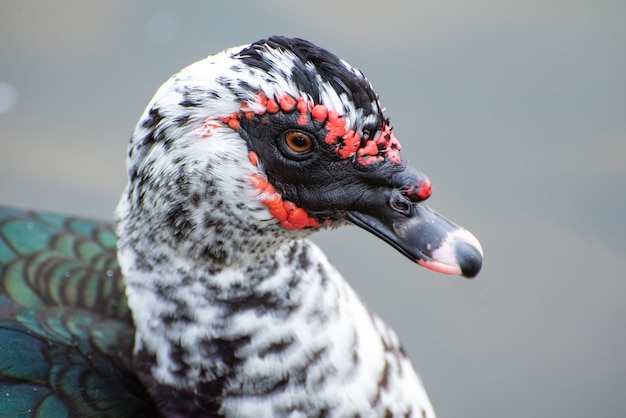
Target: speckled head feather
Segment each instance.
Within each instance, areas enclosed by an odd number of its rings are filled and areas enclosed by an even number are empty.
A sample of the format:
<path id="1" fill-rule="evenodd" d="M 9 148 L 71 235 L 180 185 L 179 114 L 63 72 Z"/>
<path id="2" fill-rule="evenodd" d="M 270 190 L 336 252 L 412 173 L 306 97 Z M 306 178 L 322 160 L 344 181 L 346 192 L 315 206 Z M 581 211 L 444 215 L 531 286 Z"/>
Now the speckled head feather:
<path id="1" fill-rule="evenodd" d="M 363 117 L 372 114 L 376 116 L 380 125 L 383 121 L 382 113 L 377 96 L 372 87 L 361 72 L 325 49 L 319 47 L 306 40 L 281 37 L 272 37 L 266 40 L 259 41 L 242 50 L 236 57 L 252 67 L 258 68 L 268 73 L 277 72 L 282 72 L 281 77 L 294 83 L 301 92 L 306 92 L 315 103 L 324 103 L 325 90 L 332 90 L 345 99 L 344 103 L 363 110 Z M 281 54 L 279 60 L 285 61 L 285 56 L 290 56 L 291 67 L 283 68 L 278 68 L 272 65 L 277 54 Z"/>

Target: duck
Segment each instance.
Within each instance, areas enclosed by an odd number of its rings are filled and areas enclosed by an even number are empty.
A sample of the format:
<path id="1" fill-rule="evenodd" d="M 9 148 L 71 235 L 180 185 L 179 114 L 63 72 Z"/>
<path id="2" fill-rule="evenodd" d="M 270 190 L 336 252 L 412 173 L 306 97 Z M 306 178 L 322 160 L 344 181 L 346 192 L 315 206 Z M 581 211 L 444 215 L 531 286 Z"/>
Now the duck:
<path id="1" fill-rule="evenodd" d="M 166 81 L 151 99 L 133 131 L 126 156 L 127 183 L 117 207 L 113 224 L 56 214 L 5 207 L 0 214 L 0 416 L 91 417 L 435 417 L 435 413 L 422 382 L 393 330 L 368 308 L 309 236 L 317 231 L 354 224 L 374 235 L 418 265 L 445 274 L 475 277 L 482 268 L 483 250 L 475 235 L 423 204 L 433 192 L 429 178 L 409 165 L 376 93 L 362 72 L 325 49 L 303 39 L 274 36 L 249 44 L 227 49 L 185 67 Z"/>

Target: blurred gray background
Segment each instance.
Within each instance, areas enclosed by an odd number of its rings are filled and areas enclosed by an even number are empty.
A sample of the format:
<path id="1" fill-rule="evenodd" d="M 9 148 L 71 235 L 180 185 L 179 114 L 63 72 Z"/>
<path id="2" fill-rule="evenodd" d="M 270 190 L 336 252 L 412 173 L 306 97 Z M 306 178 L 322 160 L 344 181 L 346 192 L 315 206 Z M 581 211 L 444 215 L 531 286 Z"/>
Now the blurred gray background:
<path id="1" fill-rule="evenodd" d="M 124 151 L 134 124 L 157 87 L 178 69 L 213 52 L 275 34 L 303 37 L 325 47 L 364 71 L 379 93 L 409 162 L 430 176 L 435 188 L 429 205 L 476 233 L 485 248 L 484 272 L 474 280 L 439 275 L 418 267 L 372 236 L 353 227 L 317 235 L 316 240 L 365 300 L 397 330 L 422 377 L 440 417 L 626 417 L 626 119 L 626 1 L 550 1 L 369 1 L 178 1 L 2 1 L 0 5 L 0 203 L 109 220 L 125 182 Z"/>

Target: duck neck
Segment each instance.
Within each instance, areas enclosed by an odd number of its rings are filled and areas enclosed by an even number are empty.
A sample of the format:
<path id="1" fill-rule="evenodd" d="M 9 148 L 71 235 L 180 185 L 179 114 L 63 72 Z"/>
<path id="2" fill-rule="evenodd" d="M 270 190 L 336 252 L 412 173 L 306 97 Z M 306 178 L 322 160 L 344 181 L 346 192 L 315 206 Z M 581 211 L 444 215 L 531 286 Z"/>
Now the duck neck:
<path id="1" fill-rule="evenodd" d="M 268 331 L 268 318 L 285 318 L 300 306 L 307 289 L 316 284 L 292 272 L 306 269 L 310 262 L 306 241 L 297 240 L 282 244 L 274 254 L 260 258 L 245 265 L 238 263 L 219 267 L 190 261 L 185 257 L 170 254 L 150 255 L 146 260 L 135 251 L 120 250 L 120 257 L 127 287 L 126 291 L 136 330 L 134 356 L 140 375 L 161 385 L 180 388 L 192 388 L 203 382 L 216 380 L 233 368 L 236 350 L 249 344 L 251 338 Z M 154 265 L 155 258 L 162 261 Z"/>

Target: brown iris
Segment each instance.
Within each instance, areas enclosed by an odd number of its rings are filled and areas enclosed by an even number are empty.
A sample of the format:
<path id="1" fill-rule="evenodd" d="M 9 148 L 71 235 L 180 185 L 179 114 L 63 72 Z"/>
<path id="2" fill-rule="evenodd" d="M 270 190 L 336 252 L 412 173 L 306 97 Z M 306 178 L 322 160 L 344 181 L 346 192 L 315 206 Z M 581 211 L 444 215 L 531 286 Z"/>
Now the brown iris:
<path id="1" fill-rule="evenodd" d="M 312 149 L 313 145 L 313 142 L 310 136 L 302 132 L 298 131 L 290 131 L 285 134 L 285 143 L 290 150 L 294 152 L 299 154 L 304 153 Z"/>

